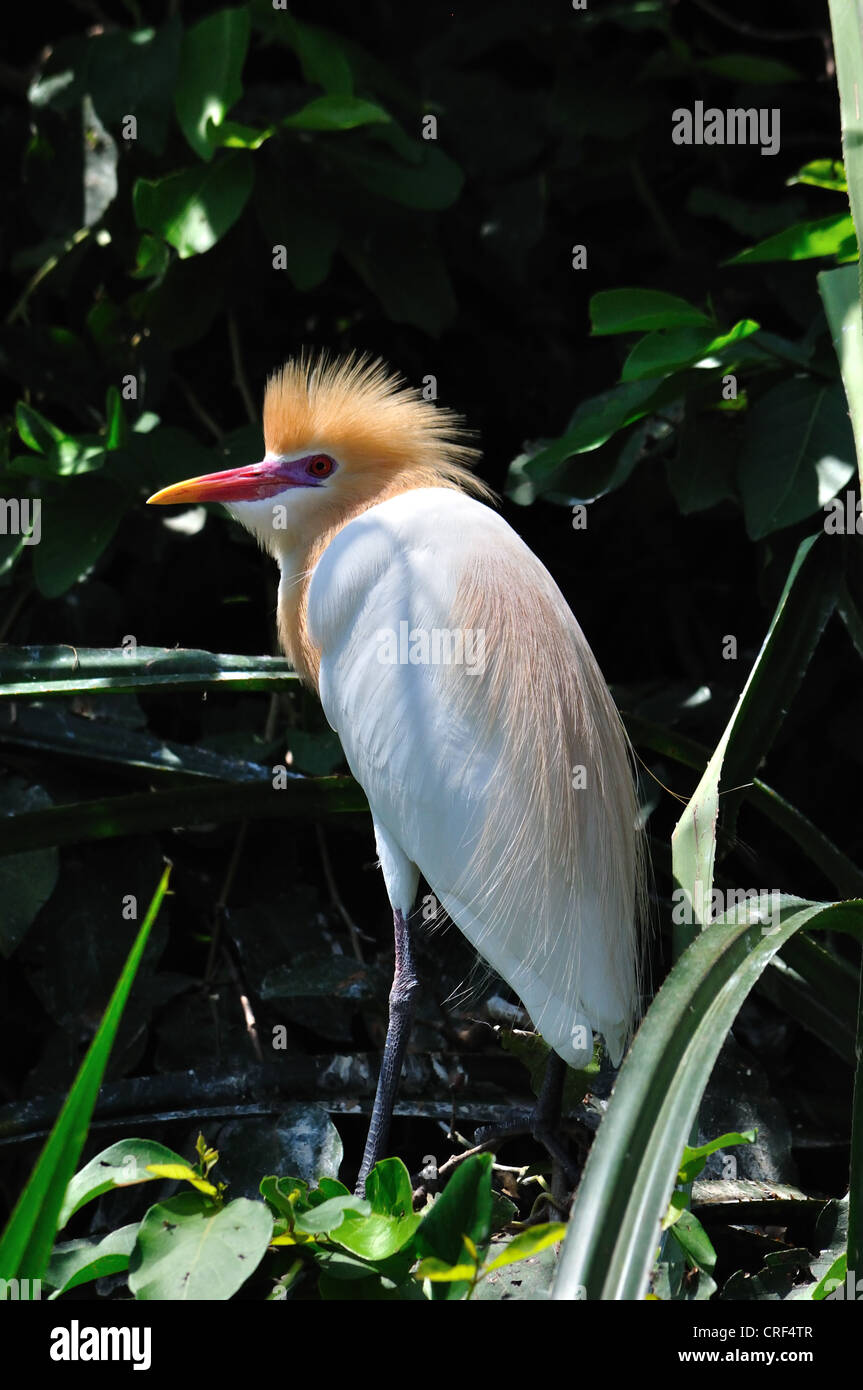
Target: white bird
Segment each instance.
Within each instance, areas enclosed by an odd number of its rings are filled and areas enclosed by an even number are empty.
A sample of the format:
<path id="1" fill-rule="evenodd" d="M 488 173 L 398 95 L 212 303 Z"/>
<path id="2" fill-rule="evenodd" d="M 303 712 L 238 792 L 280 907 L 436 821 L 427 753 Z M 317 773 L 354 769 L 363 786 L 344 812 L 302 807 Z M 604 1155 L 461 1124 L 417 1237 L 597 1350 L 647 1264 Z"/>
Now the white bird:
<path id="1" fill-rule="evenodd" d="M 475 456 L 458 416 L 430 404 L 377 361 L 321 358 L 291 361 L 269 379 L 264 402 L 264 461 L 177 483 L 148 499 L 158 504 L 220 501 L 280 564 L 278 629 L 285 652 L 306 681 L 317 689 L 328 721 L 339 735 L 349 767 L 369 798 L 379 859 L 394 917 L 395 965 L 386 1048 L 358 1187 L 384 1150 L 417 987 L 409 920 L 421 873 L 439 902 L 483 958 L 518 994 L 540 1033 L 563 1061 L 579 1068 L 592 1059 L 594 1032 L 603 1034 L 612 1063 L 618 1066 L 637 1016 L 639 989 L 637 899 L 640 889 L 640 850 L 635 790 L 627 738 L 599 667 L 574 616 L 545 567 L 488 502 L 493 495 L 468 469 Z"/>

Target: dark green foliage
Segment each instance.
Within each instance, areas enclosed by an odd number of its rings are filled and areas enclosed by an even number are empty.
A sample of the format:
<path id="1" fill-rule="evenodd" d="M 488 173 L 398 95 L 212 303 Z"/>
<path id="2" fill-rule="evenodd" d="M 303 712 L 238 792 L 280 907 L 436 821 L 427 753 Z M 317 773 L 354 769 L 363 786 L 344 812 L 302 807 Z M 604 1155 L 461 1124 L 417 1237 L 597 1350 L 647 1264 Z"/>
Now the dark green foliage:
<path id="1" fill-rule="evenodd" d="M 274 653 L 272 565 L 213 508 L 177 521 L 144 508 L 145 497 L 171 481 L 261 457 L 260 402 L 267 373 L 304 347 L 370 350 L 465 414 L 484 448 L 480 471 L 569 598 L 623 709 L 640 756 L 656 880 L 651 975 L 658 985 L 687 934 L 671 928 L 672 892 L 709 860 L 714 889 L 757 884 L 820 903 L 860 895 L 863 827 L 858 811 L 863 593 L 858 472 L 849 408 L 860 433 L 863 349 L 846 329 L 857 302 L 860 168 L 842 144 L 826 4 L 783 6 L 781 43 L 775 6 L 721 7 L 664 3 L 362 6 L 323 2 L 164 5 L 106 5 L 105 23 L 24 13 L 11 39 L 1 111 L 7 151 L 0 491 L 35 528 L 0 527 L 0 681 L 0 906 L 2 1078 L 3 1199 L 10 1210 L 27 1181 L 55 1097 L 67 1093 L 135 933 L 123 900 L 151 893 L 164 854 L 177 866 L 111 1056 L 105 1095 L 121 1145 L 141 1110 L 177 1116 L 158 1131 L 176 1162 L 192 1148 L 198 1103 L 236 1127 L 220 1146 L 230 1192 L 167 1192 L 148 1209 L 120 1192 L 95 1238 L 76 1224 L 52 1266 L 58 1290 L 112 1273 L 145 1297 L 173 1296 L 147 1280 L 164 1208 L 193 1234 L 212 1207 L 248 1216 L 247 1297 L 422 1297 L 413 1269 L 423 1259 L 433 1297 L 491 1296 L 499 1235 L 517 1212 L 492 1186 L 485 1158 L 463 1164 L 419 1225 L 410 1214 L 409 1179 L 444 1141 L 432 1118 L 397 1120 L 392 1141 L 409 1165 L 383 1169 L 365 1210 L 336 1179 L 343 1134 L 349 1178 L 359 1162 L 360 1121 L 326 1114 L 321 1072 L 376 1050 L 386 1012 L 389 925 L 363 802 L 317 706 Z M 764 1069 L 797 1144 L 785 1182 L 840 1200 L 847 1189 L 859 949 L 854 937 L 798 934 L 766 965 L 734 1033 Z M 527 1072 L 496 1046 L 481 999 L 439 1008 L 472 968 L 468 951 L 453 932 L 421 938 L 425 986 L 416 1052 L 490 1067 L 495 1104 L 526 1098 Z M 699 1207 L 715 1268 L 688 1209 L 665 1250 L 660 1296 L 683 1297 L 693 1267 L 737 1298 L 826 1279 L 849 1229 L 800 1232 L 824 1266 L 750 1251 L 747 1268 Z M 782 110 L 779 150 L 672 142 L 672 112 L 695 105 Z M 724 768 L 714 761 L 693 804 L 719 820 L 718 837 L 693 848 L 684 880 L 670 835 L 720 739 L 733 726 Z M 464 1129 L 448 1083 L 433 1095 L 434 1114 Z M 370 1079 L 346 1070 L 336 1101 L 353 1101 Z M 732 714 L 775 615 L 776 624 L 736 722 Z M 669 1181 L 687 1134 L 664 1134 Z M 530 1174 L 516 1193 L 524 1219 L 538 1191 Z M 230 1298 L 241 1286 L 227 1275 L 202 1296 Z M 267 1247 L 268 1235 L 298 1229 L 295 1245 Z M 863 1147 L 860 1086 L 853 1153 Z M 328 1202 L 333 1225 L 309 1229 Z M 255 1049 L 281 1068 L 276 1084 Z M 280 1160 L 263 1166 L 269 1136 Z"/>

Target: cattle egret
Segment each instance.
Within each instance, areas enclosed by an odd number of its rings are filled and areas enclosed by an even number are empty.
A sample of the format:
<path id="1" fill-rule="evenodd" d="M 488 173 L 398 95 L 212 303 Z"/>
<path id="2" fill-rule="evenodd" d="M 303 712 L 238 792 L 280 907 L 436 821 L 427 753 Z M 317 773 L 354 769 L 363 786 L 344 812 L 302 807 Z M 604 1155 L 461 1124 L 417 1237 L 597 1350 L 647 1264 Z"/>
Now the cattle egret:
<path id="1" fill-rule="evenodd" d="M 371 809 L 377 849 L 394 918 L 395 962 L 386 1044 L 358 1189 L 385 1147 L 417 989 L 409 919 L 422 873 L 435 897 L 476 949 L 520 997 L 538 1031 L 564 1062 L 580 1068 L 592 1059 L 594 1031 L 603 1034 L 612 1063 L 618 1066 L 636 1017 L 639 987 L 636 906 L 639 884 L 637 805 L 628 745 L 620 719 L 587 640 L 546 568 L 493 508 L 493 494 L 469 471 L 475 457 L 459 417 L 425 400 L 378 361 L 321 357 L 293 360 L 270 378 L 264 395 L 264 461 L 176 483 L 148 499 L 159 504 L 221 502 L 279 563 L 278 624 L 282 647 L 302 677 L 315 688 Z"/>

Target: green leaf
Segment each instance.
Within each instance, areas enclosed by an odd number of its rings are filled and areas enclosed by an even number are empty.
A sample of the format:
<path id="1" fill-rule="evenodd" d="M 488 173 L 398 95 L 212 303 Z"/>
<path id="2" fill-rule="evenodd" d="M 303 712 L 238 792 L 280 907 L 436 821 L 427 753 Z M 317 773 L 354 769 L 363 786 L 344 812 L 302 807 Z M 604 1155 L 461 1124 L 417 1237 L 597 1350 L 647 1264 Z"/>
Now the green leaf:
<path id="1" fill-rule="evenodd" d="M 680 297 L 657 290 L 621 288 L 599 292 L 590 299 L 591 330 L 594 335 L 615 334 L 637 331 L 649 331 L 674 327 L 709 327 L 712 321 L 710 317 Z"/>
<path id="2" fill-rule="evenodd" d="M 490 1239 L 492 1207 L 491 1176 L 493 1161 L 491 1154 L 473 1155 L 458 1167 L 450 1178 L 443 1192 L 424 1215 L 415 1237 L 417 1254 L 421 1257 L 433 1257 L 450 1267 L 462 1264 L 464 1251 L 463 1237 L 467 1236 L 480 1251 L 484 1251 Z M 467 1289 L 464 1282 L 454 1282 L 440 1292 L 445 1299 L 460 1299 Z"/>
<path id="3" fill-rule="evenodd" d="M 286 745 L 292 756 L 291 768 L 311 776 L 320 776 L 330 774 L 345 763 L 344 754 L 339 737 L 331 730 L 320 733 L 310 733 L 306 731 L 290 729 L 287 734 Z"/>
<path id="4" fill-rule="evenodd" d="M 277 16 L 277 23 L 299 58 L 303 74 L 307 81 L 321 85 L 329 94 L 350 95 L 353 90 L 353 79 L 349 61 L 344 50 L 342 39 L 316 26 L 301 22 L 292 16 Z"/>
<path id="5" fill-rule="evenodd" d="M 820 1301 L 842 1290 L 846 1282 L 847 1266 L 847 1253 L 843 1251 L 836 1258 L 825 1273 L 817 1283 L 810 1296 L 812 1300 Z"/>
<path id="6" fill-rule="evenodd" d="M 139 1222 L 134 1222 L 99 1238 L 69 1242 L 55 1247 L 43 1281 L 53 1288 L 52 1300 L 82 1284 L 108 1275 L 124 1272 L 129 1266 L 139 1227 Z"/>
<path id="7" fill-rule="evenodd" d="M 691 1183 L 704 1167 L 708 1156 L 727 1147 L 754 1143 L 756 1135 L 756 1131 L 748 1131 L 744 1133 L 734 1132 L 726 1133 L 702 1145 L 695 1147 L 685 1146 L 678 1173 L 677 1181 L 682 1184 Z"/>
<path id="8" fill-rule="evenodd" d="M 686 210 L 696 216 L 714 218 L 734 229 L 740 237 L 753 241 L 786 229 L 792 219 L 805 217 L 807 209 L 802 198 L 794 197 L 780 203 L 736 197 L 729 192 L 727 187 L 718 188 L 697 184 L 691 190 L 686 200 Z"/>
<path id="9" fill-rule="evenodd" d="M 128 506 L 128 494 L 106 478 L 85 476 L 45 495 L 43 500 L 41 541 L 34 549 L 34 575 L 40 594 L 52 599 L 66 592 L 93 567 L 109 544 Z"/>
<path id="10" fill-rule="evenodd" d="M 638 381 L 623 384 L 581 403 L 572 417 L 565 433 L 556 440 L 546 443 L 524 464 L 524 471 L 534 482 L 539 483 L 552 476 L 561 464 L 573 455 L 597 449 L 617 431 L 648 414 L 657 390 L 657 383 L 653 381 Z"/>
<path id="11" fill-rule="evenodd" d="M 738 789 L 751 777 L 759 761 L 764 757 L 808 665 L 823 628 L 835 605 L 838 577 L 834 566 L 824 562 L 824 542 L 817 549 L 818 537 L 812 537 L 800 544 L 761 648 L 729 722 L 672 836 L 675 879 L 692 909 L 693 925 L 684 929 L 676 926 L 677 953 L 699 927 L 707 924 L 713 878 L 720 781 L 724 766 L 730 789 Z M 730 830 L 741 793 L 737 790 L 725 797 L 726 819 Z"/>
<path id="12" fill-rule="evenodd" d="M 675 452 L 667 462 L 666 473 L 669 488 L 682 515 L 686 516 L 712 507 L 724 500 L 736 497 L 736 474 L 741 432 L 737 419 L 725 412 L 698 411 L 694 402 L 688 401 Z"/>
<path id="13" fill-rule="evenodd" d="M 844 165 L 841 160 L 825 158 L 808 162 L 797 173 L 786 181 L 788 185 L 805 184 L 842 192 L 847 192 L 847 180 Z"/>
<path id="14" fill-rule="evenodd" d="M 442 210 L 452 205 L 459 197 L 464 181 L 464 175 L 460 167 L 433 142 L 418 141 L 416 147 L 417 162 L 410 162 L 381 149 L 373 149 L 367 144 L 333 144 L 327 149 L 328 158 L 377 197 L 393 201 L 415 209 L 430 211 Z"/>
<path id="15" fill-rule="evenodd" d="M 858 972 L 846 961 L 841 961 L 829 951 L 808 937 L 801 934 L 784 948 L 781 957 L 775 957 L 759 984 L 759 992 L 817 1037 L 847 1064 L 854 1066 L 859 984 Z"/>
<path id="16" fill-rule="evenodd" d="M 345 1196 L 338 1196 L 330 1198 L 319 1205 L 296 1215 L 295 1226 L 297 1230 L 309 1235 L 330 1234 L 340 1229 L 347 1214 L 351 1211 L 361 1217 L 368 1217 L 371 1213 L 371 1204 L 365 1199 L 349 1194 Z"/>
<path id="17" fill-rule="evenodd" d="M 255 193 L 255 211 L 271 246 L 285 246 L 286 271 L 297 290 L 309 290 L 323 282 L 329 274 L 333 256 L 339 244 L 341 229 L 338 219 L 324 208 L 318 208 L 306 201 L 298 204 L 291 190 L 282 180 L 271 178 L 257 181 Z"/>
<path id="18" fill-rule="evenodd" d="M 24 474 L 32 478 L 48 479 L 74 476 L 99 470 L 104 466 L 106 459 L 105 442 L 100 436 L 84 435 L 77 438 L 67 437 L 53 447 L 47 455 L 35 455 L 17 456 L 10 461 L 9 472 L 17 474 Z"/>
<path id="19" fill-rule="evenodd" d="M 288 46 L 297 54 L 305 81 L 321 86 L 329 93 L 348 94 L 353 93 L 353 78 L 350 63 L 346 52 L 347 40 L 325 29 L 298 20 L 285 9 L 275 9 L 271 0 L 251 0 L 249 8 L 254 25 L 265 34 L 268 39 Z"/>
<path id="20" fill-rule="evenodd" d="M 64 1195 L 87 1136 L 87 1131 L 107 1062 L 136 973 L 168 884 L 170 868 L 166 868 L 158 885 L 99 1027 L 31 1175 L 16 1204 L 0 1242 L 0 1277 L 41 1278 L 47 1265 L 64 1202 Z"/>
<path id="21" fill-rule="evenodd" d="M 337 1179 L 329 1177 L 321 1177 L 317 1188 L 314 1195 L 320 1194 L 322 1200 L 328 1200 L 334 1197 L 351 1195 L 349 1189 Z"/>
<path id="22" fill-rule="evenodd" d="M 241 1197 L 218 1209 L 197 1193 L 185 1193 L 150 1208 L 142 1221 L 130 1263 L 129 1288 L 139 1301 L 180 1301 L 193 1300 L 224 1301 L 231 1298 L 256 1269 L 267 1250 L 274 1225 L 266 1204 Z"/>
<path id="23" fill-rule="evenodd" d="M 842 259 L 848 259 L 856 254 L 857 245 L 851 213 L 841 212 L 822 219 L 797 224 L 741 252 L 727 261 L 725 265 L 737 265 L 779 261 L 794 261 L 835 255 Z"/>
<path id="24" fill-rule="evenodd" d="M 821 272 L 817 277 L 819 290 L 823 303 L 840 369 L 853 427 L 860 485 L 863 490 L 863 320 L 860 301 L 858 267 L 844 266 L 830 271 Z"/>
<path id="25" fill-rule="evenodd" d="M 171 254 L 167 245 L 161 238 L 144 233 L 141 237 L 137 248 L 135 268 L 129 272 L 132 277 L 140 279 L 154 278 L 158 280 L 165 275 L 170 263 Z"/>
<path id="26" fill-rule="evenodd" d="M 863 228 L 863 114 L 861 110 L 860 93 L 863 80 L 863 39 L 861 35 L 860 16 L 856 0 L 828 0 L 838 87 L 839 91 L 843 155 L 848 187 L 848 197 L 858 242 Z M 863 302 L 863 261 L 858 266 L 858 301 Z M 860 459 L 861 477 L 863 477 L 863 458 Z"/>
<path id="27" fill-rule="evenodd" d="M 129 431 L 124 413 L 121 395 L 116 386 L 110 385 L 106 397 L 106 428 L 105 449 L 112 452 L 128 445 Z"/>
<path id="28" fill-rule="evenodd" d="M 672 1238 L 677 1241 L 691 1265 L 708 1274 L 712 1274 L 716 1263 L 716 1253 L 701 1223 L 690 1211 L 682 1211 L 678 1219 L 670 1228 Z"/>
<path id="29" fill-rule="evenodd" d="M 210 250 L 236 222 L 251 194 L 254 180 L 253 163 L 240 152 L 221 157 L 212 165 L 183 170 L 158 180 L 137 179 L 133 191 L 133 203 L 136 221 L 140 227 L 156 234 L 175 247 L 181 260 Z"/>
<path id="30" fill-rule="evenodd" d="M 69 1182 L 58 1218 L 58 1229 L 62 1229 L 80 1208 L 108 1191 L 155 1180 L 155 1175 L 147 1170 L 149 1165 L 155 1163 L 184 1163 L 182 1157 L 156 1141 L 131 1138 L 117 1142 L 91 1159 Z"/>
<path id="31" fill-rule="evenodd" d="M 753 54 L 728 54 L 700 60 L 697 65 L 699 69 L 735 82 L 762 84 L 782 84 L 800 81 L 802 77 L 798 71 L 782 61 Z"/>
<path id="32" fill-rule="evenodd" d="M 279 1215 L 293 1219 L 298 1211 L 308 1209 L 308 1185 L 304 1180 L 291 1177 L 278 1178 L 274 1176 L 267 1176 L 262 1179 L 259 1186 L 260 1193 Z M 347 1191 L 343 1194 L 328 1194 L 331 1195 L 349 1195 Z"/>
<path id="33" fill-rule="evenodd" d="M 855 471 L 855 447 L 841 384 L 800 377 L 782 380 L 750 408 L 744 440 L 738 463 L 738 480 L 748 535 L 756 540 L 815 514 L 853 478 Z"/>
<path id="34" fill-rule="evenodd" d="M 441 251 L 435 243 L 423 236 L 411 236 L 403 226 L 391 227 L 383 224 L 360 244 L 345 244 L 342 251 L 379 299 L 388 317 L 397 323 L 413 324 L 437 338 L 456 316 L 457 304 Z"/>
<path id="35" fill-rule="evenodd" d="M 209 127 L 209 141 L 213 148 L 230 148 L 255 150 L 259 148 L 276 133 L 276 126 L 260 129 L 230 120 L 226 120 L 216 129 Z"/>
<path id="36" fill-rule="evenodd" d="M 777 736 L 787 710 L 801 684 L 826 623 L 835 609 L 843 571 L 841 551 L 820 533 L 800 543 L 767 634 L 732 717 L 722 773 L 729 789 L 723 797 L 724 825 L 729 834 L 733 831 L 738 807 L 745 792 L 741 784 L 749 782 Z"/>
<path id="37" fill-rule="evenodd" d="M 512 460 L 507 481 L 507 496 L 520 505 L 528 505 L 539 495 L 550 501 L 570 508 L 579 504 L 588 504 L 618 489 L 626 482 L 646 453 L 647 447 L 671 432 L 672 427 L 663 421 L 648 420 L 630 431 L 622 441 L 612 439 L 593 451 L 575 455 L 561 464 L 555 472 L 537 484 L 526 469 L 532 458 L 528 453 Z"/>
<path id="38" fill-rule="evenodd" d="M 56 446 L 67 440 L 69 436 L 24 402 L 17 402 L 15 409 L 16 426 L 21 439 L 26 446 L 40 453 L 51 456 L 54 454 Z"/>
<path id="39" fill-rule="evenodd" d="M 852 1297 L 860 1297 L 859 1266 L 850 1264 L 848 1257 L 851 1243 L 851 1190 L 844 1199 L 830 1199 L 818 1215 L 812 1244 L 819 1252 L 816 1258 L 809 1257 L 809 1267 L 814 1279 L 813 1285 L 808 1291 L 810 1298 L 819 1301 L 825 1298 L 841 1300 L 850 1292 Z M 845 1281 L 849 1267 L 856 1272 L 849 1291 Z"/>
<path id="40" fill-rule="evenodd" d="M 56 849 L 48 848 L 0 859 L 0 899 L 4 907 L 0 919 L 0 953 L 7 959 L 15 951 L 41 909 L 52 895 L 57 882 L 59 863 Z M 52 799 L 42 787 L 28 784 L 16 777 L 7 776 L 0 783 L 0 817 L 30 812 L 53 805 Z"/>
<path id="41" fill-rule="evenodd" d="M 802 903 L 788 902 L 778 929 L 768 936 L 759 927 L 720 919 L 700 933 L 676 963 L 648 1011 L 621 1070 L 606 1113 L 592 1147 L 570 1219 L 554 1293 L 555 1299 L 626 1300 L 643 1298 L 665 1214 L 675 1182 L 681 1152 L 718 1053 L 740 1007 L 769 960 L 795 932 L 807 926 L 858 933 L 863 929 L 863 901 L 838 904 Z"/>
<path id="42" fill-rule="evenodd" d="M 376 103 L 345 94 L 332 94 L 313 99 L 299 111 L 283 119 L 281 124 L 288 129 L 323 131 L 348 130 L 367 125 L 388 123 L 391 119 L 390 115 Z"/>
<path id="43" fill-rule="evenodd" d="M 421 1222 L 422 1216 L 409 1208 L 397 1217 L 374 1212 L 363 1219 L 354 1217 L 349 1212 L 344 1222 L 333 1234 L 332 1238 L 339 1244 L 362 1258 L 375 1262 L 389 1258 L 404 1248 L 411 1239 Z"/>
<path id="44" fill-rule="evenodd" d="M 376 1213 L 400 1218 L 413 1211 L 412 1185 L 410 1175 L 403 1161 L 398 1158 L 388 1158 L 378 1162 L 371 1171 L 366 1182 L 366 1196 L 371 1204 L 372 1211 Z"/>
<path id="45" fill-rule="evenodd" d="M 206 162 L 212 158 L 215 140 L 211 140 L 211 131 L 215 137 L 227 113 L 242 95 L 241 76 L 249 41 L 250 21 L 247 7 L 221 10 L 205 18 L 185 32 L 183 42 L 175 98 L 175 108 L 179 124 L 190 146 Z"/>
<path id="46" fill-rule="evenodd" d="M 475 1277 L 477 1265 L 464 1263 L 450 1266 L 444 1262 L 433 1257 L 421 1261 L 415 1272 L 417 1278 L 443 1283 L 469 1282 Z"/>
<path id="47" fill-rule="evenodd" d="M 333 1237 L 338 1243 L 359 1256 L 372 1261 L 384 1260 L 395 1254 L 405 1246 L 419 1225 L 422 1217 L 413 1211 L 411 1180 L 408 1171 L 401 1159 L 393 1158 L 379 1161 L 369 1175 L 366 1185 L 366 1196 L 372 1211 L 356 1219 L 353 1212 L 361 1212 L 357 1205 L 347 1212 L 344 1223 L 339 1226 Z"/>
<path id="48" fill-rule="evenodd" d="M 189 1163 L 181 1162 L 159 1163 L 148 1165 L 151 1176 L 165 1180 L 178 1181 L 187 1181 L 197 1190 L 211 1197 L 218 1197 L 218 1188 L 213 1184 L 202 1178 Z"/>
<path id="49" fill-rule="evenodd" d="M 669 1207 L 662 1221 L 662 1230 L 664 1231 L 672 1227 L 688 1209 L 689 1196 L 687 1192 L 676 1189 L 671 1195 Z"/>
<path id="50" fill-rule="evenodd" d="M 562 1223 L 548 1223 L 532 1227 L 516 1235 L 508 1244 L 505 1250 L 483 1268 L 483 1274 L 536 1255 L 548 1247 L 562 1241 L 566 1233 L 566 1225 Z"/>
<path id="51" fill-rule="evenodd" d="M 651 377 L 663 376 L 708 358 L 715 357 L 734 344 L 758 332 L 760 325 L 749 319 L 739 321 L 728 332 L 717 334 L 713 328 L 695 328 L 685 327 L 659 330 L 640 340 L 632 349 L 625 361 L 621 373 L 621 382 L 632 382 Z"/>

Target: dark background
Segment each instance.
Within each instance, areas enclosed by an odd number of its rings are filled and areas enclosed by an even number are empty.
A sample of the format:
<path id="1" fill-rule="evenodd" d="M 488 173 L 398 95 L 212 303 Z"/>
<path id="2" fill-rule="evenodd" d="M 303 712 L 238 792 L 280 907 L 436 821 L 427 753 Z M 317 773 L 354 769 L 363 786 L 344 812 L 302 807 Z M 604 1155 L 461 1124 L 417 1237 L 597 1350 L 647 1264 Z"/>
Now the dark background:
<path id="1" fill-rule="evenodd" d="M 282 130 L 253 153 L 254 193 L 210 251 L 183 259 L 136 218 L 133 186 L 197 164 L 173 113 L 177 53 L 137 82 L 131 49 L 92 51 L 131 26 L 121 4 L 18 11 L 2 71 L 3 198 L 2 288 L 9 315 L 1 332 L 6 497 L 38 488 L 57 552 L 40 561 L 0 537 L 0 636 L 6 644 L 114 647 L 130 634 L 142 645 L 254 654 L 274 652 L 275 571 L 248 538 L 214 510 L 195 535 L 171 530 L 143 501 L 158 485 L 261 455 L 260 433 L 238 384 L 237 359 L 256 410 L 268 372 L 305 346 L 381 355 L 412 383 L 434 374 L 441 403 L 462 411 L 482 447 L 481 476 L 505 494 L 513 459 L 564 433 L 578 404 L 614 387 L 633 336 L 590 336 L 589 299 L 602 289 L 660 288 L 710 310 L 723 328 L 750 317 L 788 353 L 729 362 L 749 396 L 747 410 L 716 412 L 720 373 L 683 373 L 663 410 L 567 463 L 527 506 L 503 496 L 503 514 L 543 559 L 569 600 L 625 713 L 715 746 L 756 655 L 799 542 L 823 526 L 812 484 L 799 518 L 754 537 L 743 506 L 751 408 L 782 382 L 837 380 L 814 274 L 833 259 L 725 266 L 742 249 L 792 224 L 844 211 L 845 194 L 788 181 L 808 161 L 842 157 L 826 4 L 598 4 L 583 13 L 548 1 L 529 4 L 293 4 L 292 17 L 323 29 L 352 72 L 356 94 L 381 104 L 415 143 L 423 113 L 436 113 L 445 169 L 387 147 L 377 126 L 325 133 Z M 225 1101 L 219 1078 L 257 1064 L 238 1001 L 248 993 L 262 1039 L 284 1022 L 290 1058 L 375 1052 L 385 1028 L 390 921 L 368 822 L 254 821 L 239 841 L 236 825 L 114 839 L 1 862 L 9 901 L 37 886 L 0 973 L 0 1100 L 9 1108 L 68 1087 L 128 948 L 134 925 L 118 918 L 123 893 L 149 901 L 165 853 L 175 862 L 172 888 L 110 1065 L 109 1080 L 140 1079 L 121 1106 L 120 1133 L 151 1109 L 184 1109 L 182 1082 L 155 1101 L 157 1080 L 193 1069 Z M 318 776 L 344 767 L 314 698 L 297 690 L 278 699 L 230 694 L 95 698 L 41 707 L 55 724 L 26 746 L 3 728 L 0 809 L 6 813 L 148 786 L 124 748 L 129 730 L 270 765 L 291 749 L 294 769 Z M 834 617 L 759 774 L 859 862 L 860 671 L 846 631 Z M 756 997 L 734 1033 L 764 1093 L 780 1101 L 773 1176 L 838 1194 L 846 1178 L 849 1069 L 773 1002 Z M 480 1092 L 496 1100 L 527 1092 L 526 1073 L 498 1048 L 479 994 L 453 1008 L 440 1003 L 471 971 L 471 956 L 453 929 L 422 943 L 426 988 L 416 1050 L 481 1058 Z M 260 0 L 232 119 L 261 128 L 321 95 L 271 9 Z M 734 841 L 723 846 L 725 881 L 830 899 L 841 895 L 777 830 L 744 805 Z M 690 791 L 698 773 L 641 746 L 655 865 L 653 980 L 668 963 L 670 832 Z M 72 440 L 106 437 L 109 393 L 134 372 L 140 399 L 123 404 L 126 435 L 95 472 L 51 472 L 15 428 L 15 401 L 23 401 Z M 674 145 L 670 112 L 700 99 L 708 105 L 781 107 L 781 150 Z M 332 977 L 333 955 L 352 951 L 321 856 L 364 940 L 360 996 Z M 446 1143 L 431 1122 L 399 1120 L 393 1143 L 412 1169 Z M 140 24 L 178 35 L 215 7 L 142 3 Z M 82 189 L 115 164 L 117 188 L 79 243 L 69 246 L 88 216 Z M 31 1141 L 4 1149 L 3 1192 L 12 1201 L 36 1152 Z M 151 140 L 119 138 L 127 81 L 150 122 Z M 67 755 L 84 725 L 117 752 L 116 765 Z M 336 1120 L 355 1172 L 365 1123 L 359 1115 Z M 145 231 L 160 241 L 157 275 L 133 275 Z M 236 1190 L 256 1172 L 261 1129 L 248 1132 Z M 278 998 L 263 982 L 286 964 L 307 972 Z M 787 456 L 761 460 L 778 497 L 787 484 Z M 181 1148 L 197 1130 L 189 1117 L 157 1132 Z M 570 504 L 590 498 L 586 531 L 572 529 Z M 619 487 L 611 474 L 628 445 L 636 463 Z M 860 556 L 847 538 L 849 586 L 860 586 Z M 704 465 L 709 483 L 687 502 L 687 478 Z M 289 246 L 289 270 L 272 270 L 273 243 Z M 159 417 L 150 434 L 129 432 L 142 411 Z M 587 269 L 571 268 L 573 245 L 587 247 Z M 722 659 L 725 635 L 737 638 L 738 660 Z"/>

